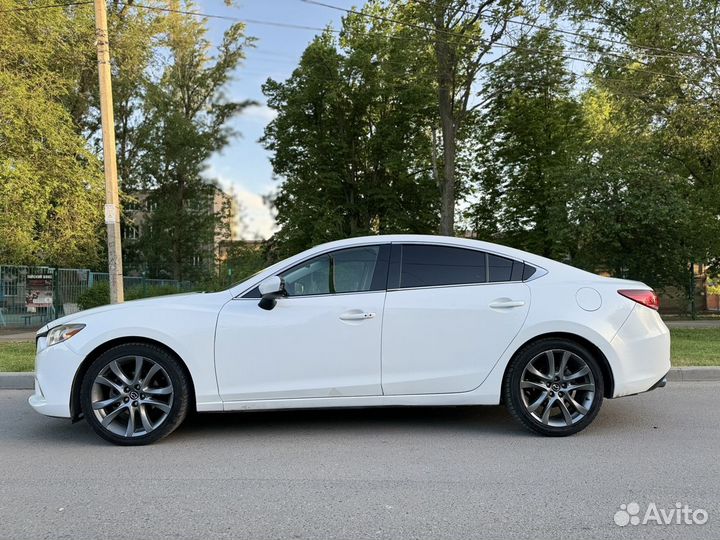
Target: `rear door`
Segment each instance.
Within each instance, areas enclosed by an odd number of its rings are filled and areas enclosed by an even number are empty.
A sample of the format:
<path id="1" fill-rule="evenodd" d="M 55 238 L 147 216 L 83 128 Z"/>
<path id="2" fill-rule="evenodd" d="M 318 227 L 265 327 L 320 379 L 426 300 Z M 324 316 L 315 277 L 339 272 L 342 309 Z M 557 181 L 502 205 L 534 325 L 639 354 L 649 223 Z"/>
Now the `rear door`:
<path id="1" fill-rule="evenodd" d="M 481 251 L 451 246 L 407 243 L 393 245 L 384 314 L 382 340 L 382 386 L 384 395 L 395 395 L 466 392 L 477 388 L 485 379 L 494 365 L 520 330 L 526 318 L 530 303 L 530 290 L 522 281 L 523 263 Z"/>

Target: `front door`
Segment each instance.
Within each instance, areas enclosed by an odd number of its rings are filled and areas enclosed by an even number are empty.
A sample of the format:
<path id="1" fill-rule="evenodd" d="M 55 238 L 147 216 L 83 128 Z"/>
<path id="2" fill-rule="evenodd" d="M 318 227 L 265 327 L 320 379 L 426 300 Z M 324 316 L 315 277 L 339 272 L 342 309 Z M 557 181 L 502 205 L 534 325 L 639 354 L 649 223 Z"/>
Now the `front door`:
<path id="1" fill-rule="evenodd" d="M 268 311 L 258 308 L 258 298 L 239 298 L 227 303 L 220 313 L 217 328 L 215 356 L 217 378 L 221 398 L 225 401 L 353 396 L 371 396 L 381 394 L 381 335 L 389 245 L 383 246 L 374 245 L 346 249 L 324 254 L 303 262 L 282 273 L 289 296 L 279 299 L 275 308 Z"/>

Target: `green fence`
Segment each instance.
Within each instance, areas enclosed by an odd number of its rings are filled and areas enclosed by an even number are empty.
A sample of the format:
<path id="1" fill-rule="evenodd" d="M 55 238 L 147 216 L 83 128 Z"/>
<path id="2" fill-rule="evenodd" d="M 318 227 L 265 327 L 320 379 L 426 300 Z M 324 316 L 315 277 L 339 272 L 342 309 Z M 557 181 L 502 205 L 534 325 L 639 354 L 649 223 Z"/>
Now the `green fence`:
<path id="1" fill-rule="evenodd" d="M 35 327 L 65 315 L 69 315 L 78 311 L 78 299 L 81 293 L 99 282 L 108 281 L 109 273 L 92 272 L 87 269 L 54 268 L 43 266 L 16 266 L 0 265 L 0 327 Z M 174 280 L 126 276 L 124 280 L 124 288 L 165 286 L 176 287 L 178 291 L 191 289 L 191 284 Z"/>

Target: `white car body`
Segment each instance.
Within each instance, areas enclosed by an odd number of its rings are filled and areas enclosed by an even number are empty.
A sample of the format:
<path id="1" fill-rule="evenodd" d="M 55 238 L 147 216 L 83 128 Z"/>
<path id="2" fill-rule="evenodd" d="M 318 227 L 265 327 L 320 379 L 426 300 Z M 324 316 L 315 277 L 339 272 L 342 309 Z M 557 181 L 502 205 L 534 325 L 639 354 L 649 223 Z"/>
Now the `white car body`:
<path id="1" fill-rule="evenodd" d="M 642 283 L 601 277 L 530 253 L 475 240 L 436 236 L 396 235 L 356 238 L 320 245 L 276 264 L 228 290 L 216 293 L 175 295 L 91 309 L 55 320 L 39 330 L 35 392 L 28 401 L 37 412 L 54 417 L 78 418 L 76 395 L 84 369 L 99 352 L 124 341 L 145 341 L 165 347 L 184 363 L 191 378 L 197 411 L 412 405 L 495 405 L 500 403 L 502 381 L 510 359 L 523 345 L 546 335 L 573 336 L 601 355 L 609 380 L 605 381 L 605 397 L 617 397 L 649 391 L 670 369 L 670 334 L 656 311 L 618 294 L 619 289 L 651 289 Z M 312 257 L 342 248 L 390 243 L 443 245 L 482 251 L 529 264 L 538 269 L 529 280 L 280 298 L 274 310 L 259 309 L 257 298 L 242 298 L 263 280 Z M 66 341 L 47 347 L 44 337 L 51 328 L 68 323 L 84 323 L 85 328 Z"/>

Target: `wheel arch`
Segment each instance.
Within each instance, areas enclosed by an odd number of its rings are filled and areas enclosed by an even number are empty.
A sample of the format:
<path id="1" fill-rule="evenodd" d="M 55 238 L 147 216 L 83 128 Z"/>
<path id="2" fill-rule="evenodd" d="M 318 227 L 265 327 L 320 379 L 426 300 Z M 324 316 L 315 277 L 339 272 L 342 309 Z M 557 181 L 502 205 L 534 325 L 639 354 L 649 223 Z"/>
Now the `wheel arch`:
<path id="1" fill-rule="evenodd" d="M 196 410 L 196 402 L 194 382 L 190 372 L 186 364 L 179 354 L 170 347 L 159 341 L 147 337 L 131 336 L 123 336 L 105 342 L 98 346 L 89 353 L 82 362 L 76 371 L 72 384 L 70 398 L 70 414 L 73 422 L 79 421 L 82 417 L 80 402 L 80 389 L 82 385 L 82 381 L 92 362 L 105 352 L 116 346 L 131 343 L 137 343 L 151 345 L 162 349 L 175 358 L 179 365 L 184 371 L 187 376 L 190 388 L 190 410 Z"/>
<path id="2" fill-rule="evenodd" d="M 599 363 L 602 372 L 604 387 L 604 398 L 612 398 L 614 393 L 614 379 L 611 367 L 605 355 L 598 346 L 586 338 L 576 334 L 568 332 L 551 332 L 549 333 L 540 334 L 529 339 L 518 347 L 505 367 L 502 380 L 503 386 L 513 361 L 522 349 L 531 344 L 543 339 L 552 338 L 565 339 L 576 343 L 588 349 Z"/>

